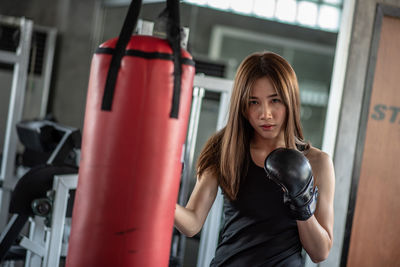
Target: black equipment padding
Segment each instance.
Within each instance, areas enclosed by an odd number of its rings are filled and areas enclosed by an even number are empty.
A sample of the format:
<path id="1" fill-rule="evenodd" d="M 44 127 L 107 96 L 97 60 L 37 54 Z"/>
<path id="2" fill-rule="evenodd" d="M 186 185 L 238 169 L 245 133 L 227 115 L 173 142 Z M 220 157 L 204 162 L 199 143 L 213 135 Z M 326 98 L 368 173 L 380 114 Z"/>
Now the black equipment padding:
<path id="1" fill-rule="evenodd" d="M 46 165 L 42 165 L 33 168 L 20 178 L 17 183 L 12 193 L 10 205 L 9 210 L 10 213 L 21 214 L 29 216 L 34 216 L 31 206 L 32 201 L 39 198 L 45 198 L 47 191 L 51 190 L 53 185 L 53 180 L 55 175 L 70 174 L 78 174 L 78 168 L 73 166 L 60 166 Z"/>

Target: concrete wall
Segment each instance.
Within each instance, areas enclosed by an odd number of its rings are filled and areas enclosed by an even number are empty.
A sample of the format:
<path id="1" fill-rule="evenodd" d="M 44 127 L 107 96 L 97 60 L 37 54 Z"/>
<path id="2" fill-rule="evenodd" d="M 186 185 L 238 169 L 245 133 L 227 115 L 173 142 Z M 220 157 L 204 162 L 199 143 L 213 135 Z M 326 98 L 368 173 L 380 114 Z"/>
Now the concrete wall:
<path id="1" fill-rule="evenodd" d="M 372 36 L 376 5 L 378 2 L 398 7 L 400 7 L 400 0 L 394 0 L 378 1 L 374 0 L 357 0 L 355 10 L 353 28 L 350 46 L 346 77 L 344 87 L 341 111 L 336 143 L 334 161 L 336 176 L 335 207 L 334 242 L 329 258 L 319 266 L 339 266 L 340 262 L 348 207 L 349 194 L 352 177 L 358 131 L 358 122 L 360 118 L 361 108 L 365 86 L 370 48 L 370 44 Z"/>

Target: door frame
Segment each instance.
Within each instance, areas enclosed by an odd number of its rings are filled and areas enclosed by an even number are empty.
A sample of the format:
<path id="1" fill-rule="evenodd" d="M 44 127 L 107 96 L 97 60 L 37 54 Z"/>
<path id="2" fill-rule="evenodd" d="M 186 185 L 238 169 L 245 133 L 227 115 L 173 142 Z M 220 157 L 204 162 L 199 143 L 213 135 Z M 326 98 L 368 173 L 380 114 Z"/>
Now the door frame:
<path id="1" fill-rule="evenodd" d="M 366 135 L 366 131 L 370 106 L 371 95 L 373 86 L 377 56 L 379 46 L 381 29 L 384 16 L 400 18 L 400 8 L 377 3 L 373 31 L 370 48 L 364 94 L 363 97 L 357 138 L 354 163 L 350 189 L 349 201 L 348 205 L 344 236 L 342 249 L 340 266 L 346 266 L 349 252 L 351 234 L 355 210 L 356 205 L 357 193 L 359 182 Z"/>

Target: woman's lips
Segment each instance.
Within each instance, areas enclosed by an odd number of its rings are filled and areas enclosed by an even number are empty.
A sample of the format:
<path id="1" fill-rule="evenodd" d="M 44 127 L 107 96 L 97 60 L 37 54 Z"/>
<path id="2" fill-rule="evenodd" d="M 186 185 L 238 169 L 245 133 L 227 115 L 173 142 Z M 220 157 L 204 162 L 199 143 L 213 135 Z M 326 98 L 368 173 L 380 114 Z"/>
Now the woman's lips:
<path id="1" fill-rule="evenodd" d="M 261 125 L 260 127 L 264 130 L 272 130 L 275 126 L 276 125 L 271 125 L 267 124 L 269 125 Z"/>

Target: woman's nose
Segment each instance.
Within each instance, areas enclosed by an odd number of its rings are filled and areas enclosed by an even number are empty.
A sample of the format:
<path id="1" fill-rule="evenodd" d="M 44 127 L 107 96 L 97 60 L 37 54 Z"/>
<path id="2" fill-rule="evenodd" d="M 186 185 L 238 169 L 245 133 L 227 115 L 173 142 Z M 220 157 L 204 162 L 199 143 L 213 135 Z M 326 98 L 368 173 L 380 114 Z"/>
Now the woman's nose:
<path id="1" fill-rule="evenodd" d="M 264 104 L 260 107 L 262 108 L 261 112 L 260 116 L 261 114 L 261 119 L 268 119 L 272 118 L 272 115 L 271 110 L 269 106 L 265 104 Z"/>

